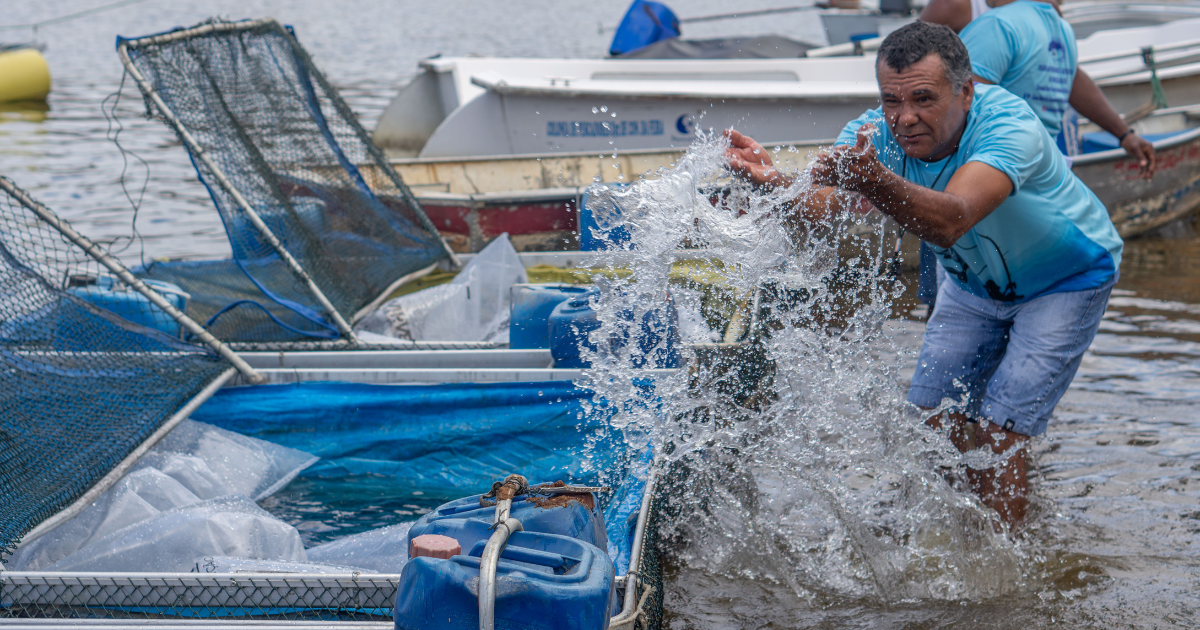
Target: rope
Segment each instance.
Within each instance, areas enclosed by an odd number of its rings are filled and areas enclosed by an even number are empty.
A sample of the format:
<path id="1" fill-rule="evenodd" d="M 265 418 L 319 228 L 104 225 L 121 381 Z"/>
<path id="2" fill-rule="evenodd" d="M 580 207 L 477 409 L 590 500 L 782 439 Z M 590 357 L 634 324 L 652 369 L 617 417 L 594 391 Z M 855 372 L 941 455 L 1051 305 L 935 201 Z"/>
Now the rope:
<path id="1" fill-rule="evenodd" d="M 511 474 L 502 482 L 494 482 L 489 492 L 480 497 L 480 504 L 484 507 L 496 506 L 496 502 L 489 502 L 488 499 L 496 498 L 500 490 L 505 486 L 512 486 L 514 489 L 512 497 L 528 494 L 529 488 L 528 480 L 524 477 L 518 474 Z"/>
<path id="2" fill-rule="evenodd" d="M 1155 109 L 1163 109 L 1168 107 L 1167 100 L 1159 78 L 1157 74 L 1157 70 L 1153 47 L 1143 47 L 1141 50 L 1144 63 L 1149 69 L 1151 74 L 1150 81 L 1152 89 L 1152 101 Z"/>
<path id="3" fill-rule="evenodd" d="M 91 15 L 113 9 L 146 1 L 147 0 L 120 0 L 120 1 L 48 19 L 40 21 L 21 24 L 5 25 L 0 25 L 0 30 L 31 28 L 36 33 L 37 29 L 43 26 L 64 22 L 80 17 Z"/>
<path id="4" fill-rule="evenodd" d="M 527 479 L 523 476 L 518 474 L 511 474 L 502 482 L 494 482 L 489 492 L 480 497 L 480 504 L 484 507 L 490 507 L 497 504 L 489 500 L 497 497 L 499 490 L 505 486 L 510 486 L 514 488 L 513 497 L 529 494 L 548 495 L 608 492 L 612 489 L 608 487 L 576 486 L 566 484 L 560 480 L 555 482 L 530 486 Z"/>

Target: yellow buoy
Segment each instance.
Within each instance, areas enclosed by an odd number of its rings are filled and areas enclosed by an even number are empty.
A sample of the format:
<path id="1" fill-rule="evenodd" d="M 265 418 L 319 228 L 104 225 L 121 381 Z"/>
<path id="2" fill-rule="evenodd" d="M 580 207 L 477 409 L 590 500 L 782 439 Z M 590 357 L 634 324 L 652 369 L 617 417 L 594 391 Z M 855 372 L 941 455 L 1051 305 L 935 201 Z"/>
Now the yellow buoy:
<path id="1" fill-rule="evenodd" d="M 39 100 L 45 99 L 51 89 L 51 79 L 48 65 L 39 51 L 33 48 L 21 48 L 13 50 L 0 51 L 0 102 Z"/>

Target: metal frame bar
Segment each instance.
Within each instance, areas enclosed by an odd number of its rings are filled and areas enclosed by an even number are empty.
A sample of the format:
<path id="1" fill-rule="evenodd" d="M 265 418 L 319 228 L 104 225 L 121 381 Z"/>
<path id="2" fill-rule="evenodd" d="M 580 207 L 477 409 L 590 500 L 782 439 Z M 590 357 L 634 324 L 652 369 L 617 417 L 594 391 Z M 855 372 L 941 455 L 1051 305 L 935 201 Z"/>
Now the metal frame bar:
<path id="1" fill-rule="evenodd" d="M 179 310 L 134 275 L 122 264 L 89 239 L 76 231 L 65 221 L 48 208 L 31 197 L 6 177 L 0 175 L 0 187 L 24 206 L 115 275 L 123 282 L 151 301 L 155 306 L 161 309 L 207 346 L 229 362 L 251 382 L 262 382 L 263 378 L 240 357 L 196 322 Z"/>
<path id="2" fill-rule="evenodd" d="M 352 344 L 345 340 L 327 341 L 265 342 L 230 342 L 225 345 L 240 353 L 267 352 L 345 351 L 351 352 L 388 351 L 455 350 L 482 350 L 507 348 L 507 344 L 503 342 L 437 341 L 412 341 L 396 339 L 386 342 L 362 341 L 358 344 Z"/>
<path id="3" fill-rule="evenodd" d="M 299 630 L 394 630 L 395 624 L 391 621 L 317 621 L 297 620 L 283 621 L 250 619 L 238 620 L 207 620 L 162 618 L 150 619 L 39 619 L 4 619 L 4 630 L 49 630 L 53 629 L 76 630 L 81 627 L 96 627 L 108 630 L 139 630 L 168 628 L 183 630 L 259 630 L 278 627 L 282 625 Z"/>
<path id="4" fill-rule="evenodd" d="M 165 103 L 133 63 L 127 48 L 166 43 L 211 33 L 247 30 L 270 24 L 278 24 L 272 17 L 244 22 L 206 24 L 202 26 L 134 40 L 123 40 L 118 46 L 118 54 L 126 70 L 135 81 L 146 98 L 152 102 L 200 162 L 210 171 L 220 187 L 231 196 L 260 234 L 277 253 L 293 273 L 301 278 L 310 292 L 332 320 L 339 332 L 351 342 L 357 344 L 358 340 L 351 327 L 307 273 L 287 250 L 239 191 L 212 160 L 169 107 Z"/>
<path id="5" fill-rule="evenodd" d="M 631 550 L 629 570 L 624 578 L 625 593 L 621 613 L 610 618 L 609 630 L 633 630 L 637 622 L 642 617 L 645 600 L 652 588 L 644 584 L 642 597 L 638 597 L 640 580 L 636 572 L 641 563 L 642 555 L 645 551 L 645 538 L 650 516 L 650 508 L 656 488 L 657 474 L 653 466 L 646 482 L 645 492 L 640 509 Z"/>
<path id="6" fill-rule="evenodd" d="M 232 598 L 229 607 L 306 608 L 353 608 L 358 609 L 391 608 L 401 575 L 395 574 L 253 574 L 243 573 L 221 574 L 167 573 L 33 572 L 7 571 L 0 574 L 0 584 L 4 585 L 3 605 L 26 604 L 52 605 L 62 603 L 55 587 L 69 586 L 96 589 L 90 600 L 86 592 L 71 602 L 75 606 L 120 607 L 153 607 L 176 608 L 213 606 L 213 602 L 196 602 L 186 597 L 189 589 L 239 589 L 287 595 L 281 598 L 254 597 L 243 592 Z M 15 598 L 11 593 L 14 585 L 38 588 L 30 597 Z M 73 625 L 86 625 L 90 620 L 75 619 Z"/>
<path id="7" fill-rule="evenodd" d="M 40 537 L 52 529 L 76 516 L 98 499 L 100 495 L 123 477 L 149 450 L 228 382 L 238 370 L 231 367 L 222 373 L 199 392 L 118 464 L 73 503 L 39 524 L 22 538 L 20 544 L 25 544 Z M 16 572 L 0 572 L 0 585 L 12 577 Z"/>

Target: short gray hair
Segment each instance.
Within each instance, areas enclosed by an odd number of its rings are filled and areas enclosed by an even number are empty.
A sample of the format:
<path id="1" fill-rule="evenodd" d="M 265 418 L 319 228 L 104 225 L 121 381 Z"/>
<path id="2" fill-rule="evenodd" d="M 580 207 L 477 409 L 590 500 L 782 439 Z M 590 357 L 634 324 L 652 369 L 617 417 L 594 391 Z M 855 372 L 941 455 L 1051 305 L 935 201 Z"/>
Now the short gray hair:
<path id="1" fill-rule="evenodd" d="M 948 27 L 918 20 L 894 31 L 886 37 L 879 47 L 877 59 L 877 75 L 879 63 L 885 63 L 893 70 L 899 72 L 920 61 L 931 53 L 936 53 L 941 57 L 946 77 L 956 94 L 960 92 L 965 84 L 972 79 L 972 70 L 967 49 L 958 36 Z"/>

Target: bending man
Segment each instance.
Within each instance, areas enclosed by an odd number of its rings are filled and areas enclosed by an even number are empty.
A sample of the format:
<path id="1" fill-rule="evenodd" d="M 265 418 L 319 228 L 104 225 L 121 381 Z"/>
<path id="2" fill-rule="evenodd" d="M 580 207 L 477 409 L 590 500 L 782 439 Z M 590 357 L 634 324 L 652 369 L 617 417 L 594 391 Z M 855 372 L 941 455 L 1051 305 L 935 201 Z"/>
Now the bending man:
<path id="1" fill-rule="evenodd" d="M 846 125 L 833 150 L 818 156 L 811 172 L 815 190 L 794 200 L 791 210 L 810 221 L 822 221 L 854 204 L 843 191 L 855 191 L 934 247 L 949 278 L 930 317 L 908 401 L 930 411 L 947 399 L 961 402 L 951 411 L 928 419 L 930 426 L 944 427 L 959 450 L 988 446 L 996 454 L 1011 453 L 1000 468 L 969 472 L 973 490 L 1011 526 L 1026 512 L 1026 439 L 1044 432 L 1055 406 L 1067 388 L 1095 334 L 1117 274 L 1123 244 L 1100 201 L 1071 172 L 1042 123 L 1025 102 L 995 85 L 973 85 L 969 55 L 959 38 L 947 27 L 917 21 L 890 34 L 880 46 L 876 69 L 882 105 Z M 760 186 L 790 186 L 758 143 L 730 130 L 729 166 L 736 174 Z M 990 422 L 970 432 L 967 419 Z"/>

